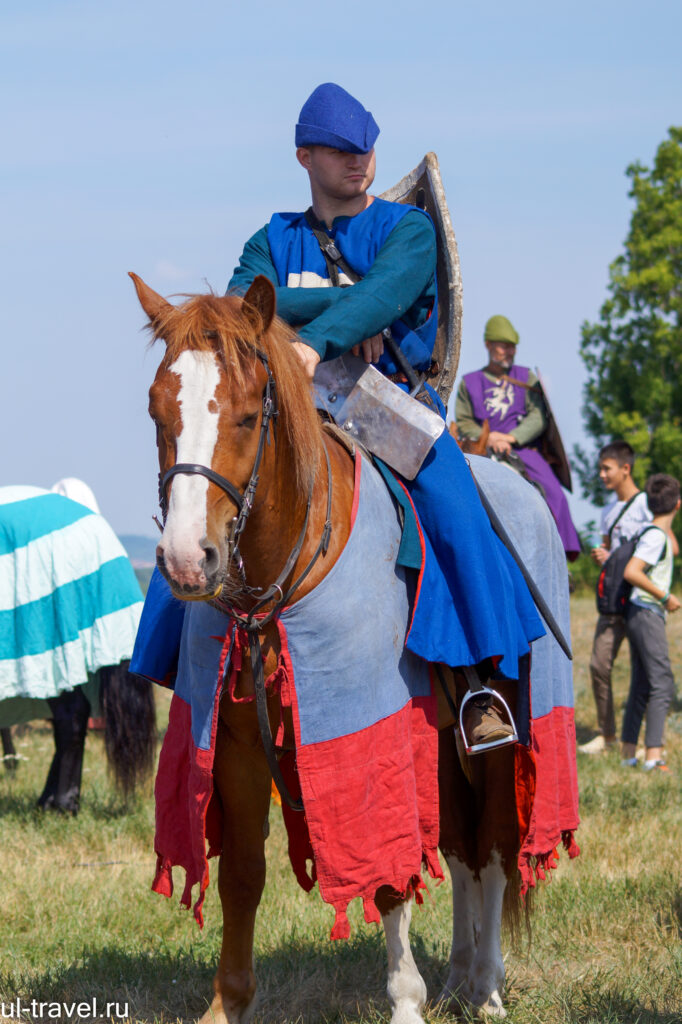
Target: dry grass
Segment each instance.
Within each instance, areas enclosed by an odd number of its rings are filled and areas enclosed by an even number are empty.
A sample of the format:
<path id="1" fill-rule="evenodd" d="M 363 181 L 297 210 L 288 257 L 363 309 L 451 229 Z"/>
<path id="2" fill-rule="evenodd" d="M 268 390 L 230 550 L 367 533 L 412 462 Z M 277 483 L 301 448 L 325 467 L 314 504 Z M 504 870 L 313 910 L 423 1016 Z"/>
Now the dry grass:
<path id="1" fill-rule="evenodd" d="M 106 778 L 101 737 L 91 734 L 88 739 L 83 808 L 77 820 L 42 815 L 33 809 L 53 750 L 47 726 L 36 723 L 17 743 L 24 756 L 14 780 L 0 770 L 0 894 L 0 1003 L 34 999 L 58 1003 L 98 998 L 98 1013 L 108 999 L 128 1008 L 129 1018 L 148 1024 L 195 1020 L 205 1009 L 220 938 L 220 913 L 215 884 L 210 887 L 205 910 L 206 928 L 201 933 L 184 909 L 149 892 L 153 869 L 153 808 L 150 794 L 126 809 L 117 801 Z M 582 824 L 578 836 L 583 855 L 571 863 L 563 856 L 553 880 L 537 894 L 532 945 L 507 953 L 509 1021 L 514 1024 L 670 1024 L 682 1022 L 682 892 L 680 804 L 682 769 L 682 704 L 677 702 L 669 723 L 667 749 L 673 777 L 653 777 L 621 767 L 617 754 L 579 758 Z M 351 941 L 333 944 L 327 940 L 333 913 L 317 896 L 298 890 L 289 869 L 279 811 L 273 808 L 266 891 L 257 924 L 256 955 L 263 1000 L 256 1024 L 372 1024 L 386 1019 L 384 944 L 379 930 L 363 925 L 356 907 Z M 445 882 L 413 917 L 413 945 L 431 997 L 435 997 L 445 974 L 451 916 L 449 884 Z M 587 668 L 595 617 L 589 597 L 573 600 L 573 632 L 578 732 L 581 742 L 591 736 L 595 721 Z M 670 619 L 669 634 L 673 664 L 678 677 L 682 666 L 682 615 Z M 622 706 L 627 687 L 627 653 L 623 650 L 615 676 L 617 706 Z M 425 1015 L 429 1024 L 455 1019 L 432 1006 Z M 167 701 L 160 693 L 161 717 Z"/>

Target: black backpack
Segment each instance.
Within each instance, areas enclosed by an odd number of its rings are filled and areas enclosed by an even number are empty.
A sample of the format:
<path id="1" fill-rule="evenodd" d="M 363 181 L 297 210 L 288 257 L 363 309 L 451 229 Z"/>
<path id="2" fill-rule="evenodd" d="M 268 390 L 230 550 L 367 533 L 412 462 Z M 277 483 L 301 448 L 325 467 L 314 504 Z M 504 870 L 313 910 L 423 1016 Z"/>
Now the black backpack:
<path id="1" fill-rule="evenodd" d="M 650 524 L 634 537 L 621 543 L 610 555 L 603 565 L 598 579 L 596 593 L 596 601 L 598 613 L 606 615 L 624 615 L 633 587 L 624 578 L 624 572 L 627 565 L 633 555 L 638 542 L 645 533 L 652 529 L 661 529 Z M 658 560 L 661 561 L 665 555 L 667 544 L 667 537 L 662 552 Z"/>

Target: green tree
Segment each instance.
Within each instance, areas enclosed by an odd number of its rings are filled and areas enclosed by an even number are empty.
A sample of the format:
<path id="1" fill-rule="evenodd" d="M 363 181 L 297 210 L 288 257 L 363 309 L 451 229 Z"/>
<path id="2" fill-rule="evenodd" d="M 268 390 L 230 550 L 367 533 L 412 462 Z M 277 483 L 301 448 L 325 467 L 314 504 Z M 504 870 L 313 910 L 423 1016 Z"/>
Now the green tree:
<path id="1" fill-rule="evenodd" d="M 594 439 L 596 450 L 617 437 L 629 441 L 638 456 L 634 469 L 635 478 L 641 487 L 651 472 L 668 472 L 682 480 L 682 127 L 670 127 L 667 139 L 659 145 L 651 170 L 636 162 L 627 169 L 634 206 L 624 252 L 610 265 L 609 296 L 603 304 L 598 323 L 583 323 L 580 352 L 589 377 L 584 389 L 583 419 L 588 435 Z M 600 501 L 600 488 L 595 469 L 595 455 L 577 447 L 574 451 L 584 496 Z"/>

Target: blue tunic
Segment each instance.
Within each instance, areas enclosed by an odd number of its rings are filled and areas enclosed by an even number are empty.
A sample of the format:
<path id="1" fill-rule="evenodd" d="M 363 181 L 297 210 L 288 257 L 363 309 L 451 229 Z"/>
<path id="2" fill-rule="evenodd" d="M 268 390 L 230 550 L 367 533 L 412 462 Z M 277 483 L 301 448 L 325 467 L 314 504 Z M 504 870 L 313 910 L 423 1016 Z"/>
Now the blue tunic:
<path id="1" fill-rule="evenodd" d="M 274 214 L 269 224 L 248 241 L 227 290 L 244 293 L 257 274 L 265 274 L 276 287 L 278 316 L 299 329 L 300 339 L 317 351 L 323 361 L 340 355 L 357 343 L 389 327 L 412 366 L 420 370 L 428 370 L 436 334 L 436 317 L 432 315 L 436 301 L 435 267 L 436 263 L 436 239 L 429 215 L 413 207 L 377 200 L 355 217 L 337 217 L 329 233 L 351 267 L 364 278 L 352 288 L 333 288 L 320 248 L 302 213 Z M 377 364 L 381 371 L 390 375 L 398 369 L 386 352 Z"/>
<path id="2" fill-rule="evenodd" d="M 455 665 L 474 664 L 492 655 L 502 658 L 502 670 L 516 678 L 517 660 L 544 631 L 526 587 L 515 564 L 492 531 L 463 456 L 448 432 L 442 433 L 414 481 L 404 481 L 424 528 L 427 555 L 418 606 L 406 644 L 412 651 L 429 660 Z M 434 228 L 427 214 L 415 208 L 376 199 L 357 216 L 336 218 L 330 233 L 349 265 L 364 277 L 350 289 L 331 289 L 325 262 L 317 242 L 303 214 L 274 214 L 266 230 L 271 267 L 269 274 L 288 303 L 296 303 L 292 292 L 305 293 L 308 287 L 339 294 L 337 301 L 299 327 L 299 337 L 328 359 L 389 326 L 413 365 L 423 369 L 429 365 L 438 322 L 435 295 L 436 246 Z M 246 269 L 246 256 L 233 276 L 229 289 L 242 288 L 254 279 Z M 400 234 L 411 220 L 410 228 L 431 245 L 400 244 Z M 378 365 L 385 373 L 395 369 L 384 354 Z M 381 305 L 374 294 L 383 288 Z"/>

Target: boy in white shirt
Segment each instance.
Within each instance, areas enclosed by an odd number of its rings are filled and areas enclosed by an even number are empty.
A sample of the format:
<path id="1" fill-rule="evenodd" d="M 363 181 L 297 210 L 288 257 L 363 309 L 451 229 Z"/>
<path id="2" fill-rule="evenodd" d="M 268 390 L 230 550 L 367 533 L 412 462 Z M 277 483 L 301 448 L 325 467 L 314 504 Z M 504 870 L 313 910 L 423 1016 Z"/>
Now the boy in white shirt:
<path id="1" fill-rule="evenodd" d="M 616 498 L 602 510 L 600 528 L 602 544 L 592 549 L 591 558 L 601 566 L 620 544 L 638 534 L 652 518 L 647 503 L 646 494 L 638 489 L 632 477 L 634 454 L 632 447 L 625 441 L 615 441 L 602 448 L 599 455 L 599 475 L 604 488 L 615 492 Z M 590 664 L 590 671 L 600 733 L 591 741 L 579 747 L 581 752 L 595 754 L 614 747 L 617 742 L 611 676 L 614 661 L 626 632 L 625 620 L 622 615 L 600 615 L 596 627 Z"/>
<path id="2" fill-rule="evenodd" d="M 680 507 L 680 485 L 676 479 L 666 474 L 655 474 L 647 480 L 646 491 L 649 507 L 653 515 L 652 524 L 640 538 L 633 554 L 624 571 L 624 579 L 633 586 L 626 614 L 626 628 L 631 651 L 631 677 L 630 690 L 624 713 L 622 736 L 622 755 L 624 764 L 637 766 L 636 746 L 643 717 L 646 712 L 645 753 L 644 769 L 667 771 L 667 767 L 662 757 L 665 719 L 674 694 L 675 686 L 669 660 L 667 639 L 665 631 L 666 612 L 674 612 L 680 608 L 680 601 L 670 593 L 673 570 L 673 547 L 669 536 L 674 518 Z"/>

